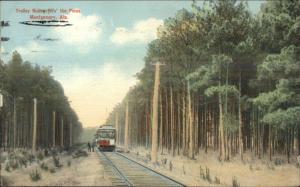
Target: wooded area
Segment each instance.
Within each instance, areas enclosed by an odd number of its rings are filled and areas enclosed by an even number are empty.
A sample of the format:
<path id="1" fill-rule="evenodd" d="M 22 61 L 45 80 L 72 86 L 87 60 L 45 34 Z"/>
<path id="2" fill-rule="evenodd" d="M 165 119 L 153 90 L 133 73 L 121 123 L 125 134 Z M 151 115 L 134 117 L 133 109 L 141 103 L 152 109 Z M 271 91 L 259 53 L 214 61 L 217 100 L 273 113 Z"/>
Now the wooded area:
<path id="1" fill-rule="evenodd" d="M 275 154 L 286 155 L 289 162 L 292 155 L 298 155 L 300 148 L 299 144 L 300 136 L 300 48 L 300 0 L 289 0 L 267 1 L 261 8 L 260 12 L 256 15 L 251 14 L 245 1 L 226 0 L 225 1 L 205 1 L 203 6 L 197 6 L 194 1 L 191 10 L 183 9 L 177 12 L 175 16 L 164 20 L 164 25 L 158 29 L 158 39 L 149 43 L 145 60 L 145 66 L 136 76 L 139 81 L 127 94 L 121 103 L 115 106 L 106 123 L 116 125 L 118 133 L 118 143 L 123 144 L 127 147 L 142 146 L 150 149 L 152 140 L 152 110 L 155 67 L 151 64 L 159 62 L 166 65 L 160 67 L 160 78 L 158 116 L 158 145 L 160 153 L 167 152 L 174 155 L 183 155 L 193 158 L 201 151 L 210 149 L 218 152 L 220 160 L 228 160 L 237 155 L 242 159 L 246 151 L 258 158 L 267 157 L 271 160 Z"/>
<path id="2" fill-rule="evenodd" d="M 0 131 L 1 148 L 5 149 L 9 148 L 13 149 L 18 148 L 28 148 L 34 151 L 41 148 L 59 147 L 64 148 L 70 147 L 73 143 L 77 141 L 82 130 L 82 126 L 76 114 L 70 106 L 67 98 L 64 94 L 63 89 L 59 82 L 55 80 L 51 74 L 51 69 L 47 67 L 41 67 L 38 65 L 33 65 L 27 61 L 23 61 L 20 54 L 15 51 L 10 61 L 6 63 L 0 60 L 0 92 L 3 97 L 3 105 L 0 109 L 0 122 L 1 126 Z"/>

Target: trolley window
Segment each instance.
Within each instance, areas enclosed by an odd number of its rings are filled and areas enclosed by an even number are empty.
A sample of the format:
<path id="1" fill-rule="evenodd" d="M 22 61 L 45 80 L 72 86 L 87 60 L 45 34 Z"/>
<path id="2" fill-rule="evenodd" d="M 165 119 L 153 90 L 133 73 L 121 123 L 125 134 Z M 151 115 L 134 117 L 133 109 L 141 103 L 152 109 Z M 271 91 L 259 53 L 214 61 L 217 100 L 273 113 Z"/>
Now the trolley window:
<path id="1" fill-rule="evenodd" d="M 115 137 L 115 132 L 113 131 L 100 131 L 100 137 L 103 138 L 111 138 L 111 139 Z"/>

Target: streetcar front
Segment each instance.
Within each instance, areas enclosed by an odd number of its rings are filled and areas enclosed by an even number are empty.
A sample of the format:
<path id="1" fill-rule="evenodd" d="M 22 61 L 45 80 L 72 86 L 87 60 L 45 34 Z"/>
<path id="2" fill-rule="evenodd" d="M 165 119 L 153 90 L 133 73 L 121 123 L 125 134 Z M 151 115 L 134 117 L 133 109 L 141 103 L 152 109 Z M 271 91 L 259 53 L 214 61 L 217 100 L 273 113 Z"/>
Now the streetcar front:
<path id="1" fill-rule="evenodd" d="M 114 151 L 116 146 L 116 129 L 114 127 L 110 126 L 103 126 L 99 128 L 98 133 L 98 146 L 101 151 Z"/>

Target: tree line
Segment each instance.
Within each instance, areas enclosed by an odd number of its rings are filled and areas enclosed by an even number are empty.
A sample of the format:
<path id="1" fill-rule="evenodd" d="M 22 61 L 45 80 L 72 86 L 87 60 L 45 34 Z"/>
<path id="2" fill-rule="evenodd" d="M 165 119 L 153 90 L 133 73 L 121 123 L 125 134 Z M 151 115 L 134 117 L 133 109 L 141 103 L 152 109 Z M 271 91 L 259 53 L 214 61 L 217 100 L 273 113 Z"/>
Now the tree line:
<path id="1" fill-rule="evenodd" d="M 0 134 L 1 148 L 5 149 L 26 148 L 35 150 L 41 148 L 60 147 L 64 148 L 69 147 L 78 142 L 78 138 L 82 130 L 82 126 L 75 112 L 70 106 L 69 102 L 60 83 L 51 75 L 51 68 L 34 65 L 27 61 L 24 61 L 19 53 L 16 51 L 12 53 L 12 58 L 6 63 L 0 60 L 0 93 L 3 99 L 2 107 L 0 109 L 0 125 L 1 123 Z"/>
<path id="2" fill-rule="evenodd" d="M 217 152 L 220 160 L 228 160 L 237 155 L 242 159 L 244 154 L 248 152 L 259 158 L 266 156 L 271 160 L 275 154 L 285 154 L 289 163 L 291 155 L 298 155 L 300 148 L 299 144 L 300 136 L 300 45 L 300 1 L 294 0 L 287 1 L 283 0 L 264 2 L 258 14 L 252 15 L 246 1 L 226 0 L 224 1 L 204 1 L 202 7 L 193 2 L 190 10 L 184 9 L 179 10 L 175 15 L 164 20 L 163 26 L 159 27 L 157 32 L 158 38 L 148 44 L 147 53 L 144 59 L 146 65 L 136 76 L 139 81 L 127 94 L 123 101 L 114 108 L 107 120 L 107 124 L 115 125 L 118 132 L 118 143 L 129 147 L 138 146 L 151 147 L 152 129 L 152 105 L 155 71 L 153 63 L 159 62 L 164 64 L 160 69 L 160 84 L 158 100 L 158 145 L 160 153 L 168 152 L 173 155 L 183 155 L 193 158 L 203 149 L 206 153 L 209 149 Z"/>

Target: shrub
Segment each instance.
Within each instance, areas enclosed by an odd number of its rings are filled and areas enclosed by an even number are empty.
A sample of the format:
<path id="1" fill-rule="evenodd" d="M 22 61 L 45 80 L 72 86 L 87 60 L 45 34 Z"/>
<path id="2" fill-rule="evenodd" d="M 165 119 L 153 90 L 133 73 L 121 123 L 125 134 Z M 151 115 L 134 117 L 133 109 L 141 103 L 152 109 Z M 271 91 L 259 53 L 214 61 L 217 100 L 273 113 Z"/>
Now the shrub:
<path id="1" fill-rule="evenodd" d="M 41 168 L 42 169 L 46 171 L 49 169 L 47 164 L 43 162 L 42 163 L 40 166 Z"/>
<path id="2" fill-rule="evenodd" d="M 44 155 L 40 150 L 37 154 L 38 161 L 39 160 L 43 160 L 44 159 Z"/>
<path id="3" fill-rule="evenodd" d="M 19 163 L 21 167 L 23 165 L 26 169 L 27 165 L 27 161 L 28 162 L 25 157 L 20 157 L 19 159 Z"/>
<path id="4" fill-rule="evenodd" d="M 146 155 L 147 160 L 151 161 L 149 160 L 151 160 L 151 156 L 148 152 Z"/>
<path id="5" fill-rule="evenodd" d="M 209 169 L 210 168 L 206 167 L 206 172 L 205 177 L 208 182 L 211 182 L 210 174 Z"/>
<path id="6" fill-rule="evenodd" d="M 56 173 L 55 168 L 52 167 L 49 169 L 50 173 L 55 173 L 55 171 Z"/>
<path id="7" fill-rule="evenodd" d="M 71 160 L 68 160 L 67 164 L 69 168 L 71 165 Z"/>
<path id="8" fill-rule="evenodd" d="M 167 161 L 167 158 L 162 158 L 161 161 L 162 165 L 166 165 Z"/>
<path id="9" fill-rule="evenodd" d="M 232 186 L 235 187 L 240 187 L 240 184 L 238 182 L 236 177 L 234 176 L 232 180 Z"/>
<path id="10" fill-rule="evenodd" d="M 75 158 L 83 157 L 87 157 L 88 156 L 87 152 L 82 150 L 79 150 L 75 152 L 72 157 Z"/>
<path id="11" fill-rule="evenodd" d="M 6 171 L 9 172 L 10 172 L 10 167 L 8 163 L 6 163 L 5 168 Z"/>
<path id="12" fill-rule="evenodd" d="M 0 154 L 0 162 L 3 163 L 5 162 L 6 158 L 5 156 Z"/>
<path id="13" fill-rule="evenodd" d="M 275 168 L 273 164 L 272 163 L 268 163 L 267 166 L 268 169 L 275 170 Z"/>
<path id="14" fill-rule="evenodd" d="M 279 158 L 275 158 L 274 163 L 277 167 L 278 166 L 284 164 L 284 160 L 283 160 Z"/>
<path id="15" fill-rule="evenodd" d="M 63 166 L 60 162 L 60 161 L 59 157 L 53 156 L 53 162 L 55 167 L 59 168 Z"/>
<path id="16" fill-rule="evenodd" d="M 173 167 L 173 165 L 171 161 L 169 163 L 169 170 L 172 171 Z"/>
<path id="17" fill-rule="evenodd" d="M 41 175 L 39 171 L 37 169 L 34 171 L 30 172 L 30 174 L 29 174 L 32 181 L 37 181 L 41 179 Z"/>
<path id="18" fill-rule="evenodd" d="M 204 172 L 204 171 L 200 165 L 200 178 L 204 179 L 205 181 L 206 179 Z"/>
<path id="19" fill-rule="evenodd" d="M 34 160 L 35 160 L 35 156 L 34 155 L 30 153 L 29 155 L 28 153 L 28 160 L 30 163 L 31 165 Z"/>
<path id="20" fill-rule="evenodd" d="M 253 171 L 253 167 L 251 163 L 249 166 L 249 168 L 252 172 Z"/>
<path id="21" fill-rule="evenodd" d="M 19 164 L 16 158 L 13 158 L 9 160 L 9 164 L 12 169 L 17 169 L 19 166 Z"/>
<path id="22" fill-rule="evenodd" d="M 44 156 L 47 157 L 49 156 L 49 152 L 48 149 L 44 149 Z"/>
<path id="23" fill-rule="evenodd" d="M 215 182 L 216 184 L 220 184 L 220 180 L 216 175 L 215 177 Z"/>
<path id="24" fill-rule="evenodd" d="M 58 154 L 56 149 L 52 149 L 51 148 L 50 153 L 52 156 L 56 156 Z"/>

